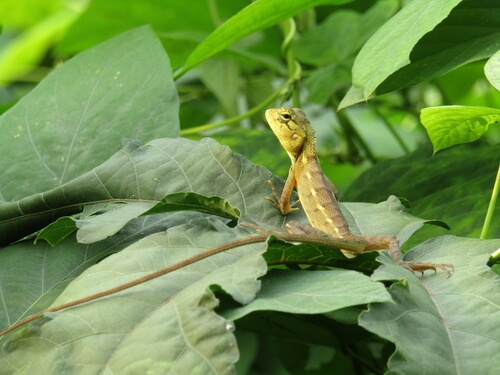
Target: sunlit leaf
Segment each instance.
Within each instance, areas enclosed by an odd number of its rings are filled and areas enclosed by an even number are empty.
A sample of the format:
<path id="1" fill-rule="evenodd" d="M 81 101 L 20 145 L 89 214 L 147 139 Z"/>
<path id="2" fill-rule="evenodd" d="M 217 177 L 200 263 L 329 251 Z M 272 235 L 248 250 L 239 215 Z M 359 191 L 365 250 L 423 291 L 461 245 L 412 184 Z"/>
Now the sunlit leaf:
<path id="1" fill-rule="evenodd" d="M 472 142 L 478 139 L 487 131 L 489 126 L 500 122 L 500 110 L 492 108 L 480 107 L 449 106 L 439 107 L 424 108 L 421 112 L 421 121 L 426 129 L 434 147 L 434 152 L 459 144 Z"/>

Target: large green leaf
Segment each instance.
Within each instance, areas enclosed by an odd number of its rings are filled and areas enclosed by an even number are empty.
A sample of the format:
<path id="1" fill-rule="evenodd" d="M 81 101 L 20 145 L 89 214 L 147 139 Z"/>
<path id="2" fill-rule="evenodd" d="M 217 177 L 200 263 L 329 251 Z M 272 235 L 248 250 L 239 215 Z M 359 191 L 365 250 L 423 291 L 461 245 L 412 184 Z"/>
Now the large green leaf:
<path id="1" fill-rule="evenodd" d="M 135 359 L 126 355 L 148 344 L 153 336 L 157 345 L 149 352 L 150 360 L 136 363 L 140 371 L 146 366 L 190 366 L 208 363 L 231 367 L 235 360 L 233 339 L 226 322 L 212 313 L 216 300 L 206 288 L 210 285 L 218 285 L 241 303 L 249 303 L 256 291 L 245 293 L 244 284 L 255 279 L 256 273 L 246 268 L 235 268 L 225 256 L 233 257 L 231 252 L 196 264 L 150 283 L 122 293 L 58 313 L 48 314 L 41 320 L 12 334 L 4 345 L 2 369 L 8 371 L 28 363 L 24 373 L 43 370 L 48 374 L 60 372 L 59 364 L 70 367 L 91 361 L 98 369 L 105 366 L 122 369 Z M 86 174 L 79 183 L 68 182 L 64 190 L 55 189 L 38 202 L 39 207 L 51 202 L 50 195 L 60 202 L 71 199 L 81 200 L 87 190 L 95 198 L 102 194 L 103 200 L 109 199 L 109 191 L 141 198 L 163 196 L 166 192 L 191 190 L 206 195 L 220 195 L 240 209 L 244 219 L 278 231 L 287 220 L 264 199 L 272 194 L 266 181 L 271 176 L 265 169 L 254 166 L 241 156 L 232 154 L 229 149 L 210 140 L 195 142 L 182 139 L 154 140 L 142 148 L 136 145 L 119 153 L 94 170 L 93 176 L 101 184 L 85 183 Z M 179 261 L 204 249 L 250 235 L 250 230 L 230 229 L 219 220 L 197 221 L 149 236 L 92 267 L 67 288 L 54 304 L 77 299 L 125 282 Z M 345 205 L 345 212 L 353 230 L 368 234 L 398 234 L 403 241 L 422 225 L 424 221 L 405 215 L 397 199 L 392 198 L 380 205 L 360 204 Z M 49 292 L 41 276 L 33 278 L 29 284 L 31 293 L 23 295 L 24 302 L 19 303 L 19 288 L 8 287 L 18 274 L 9 273 L 3 284 L 2 295 L 10 303 L 6 306 L 4 328 L 27 315 L 40 299 L 37 310 L 61 293 L 66 281 L 78 273 L 78 259 L 49 280 Z M 340 296 L 341 289 L 323 296 L 325 300 L 303 306 L 312 314 L 387 298 L 379 286 L 371 285 L 366 278 L 350 271 L 329 273 L 331 284 L 343 285 L 347 276 L 353 281 L 351 293 L 358 287 L 365 291 L 354 298 L 344 294 L 337 304 L 331 304 L 331 299 Z M 269 251 L 277 251 L 284 264 L 314 264 L 326 266 L 334 265 L 336 255 L 328 255 L 325 251 L 319 258 L 316 248 L 300 247 L 300 263 L 273 242 Z M 165 363 L 165 347 L 189 346 L 205 352 L 205 343 L 200 337 L 214 340 L 211 345 L 219 345 L 217 353 L 209 351 L 203 357 L 181 357 L 174 363 Z M 292 302 L 297 296 L 294 283 L 289 281 L 291 274 L 279 273 L 275 278 L 283 278 L 282 311 L 294 311 Z M 14 251 L 17 245 L 7 247 L 11 260 L 6 266 L 27 270 L 23 258 L 27 253 Z M 435 258 L 429 246 L 422 246 L 415 255 L 425 260 L 453 263 L 453 257 Z M 57 354 L 77 347 L 84 351 L 80 358 L 56 361 Z M 38 261 L 28 268 L 39 267 L 44 273 L 62 262 L 55 255 L 52 260 Z M 316 290 L 325 288 L 321 278 L 314 276 L 314 285 L 310 285 L 307 298 L 321 298 Z M 262 301 L 256 302 L 256 309 L 277 309 L 275 303 L 264 295 Z M 71 242 L 75 237 L 69 237 L 54 248 L 60 252 L 72 250 Z M 82 260 L 82 269 L 87 267 L 111 251 L 107 250 L 88 260 Z M 139 218 L 129 224 L 139 226 L 133 237 L 137 239 L 146 234 L 141 229 L 143 219 Z M 361 267 L 353 261 L 355 269 L 371 270 L 372 258 L 359 257 L 367 266 Z M 293 219 L 305 221 L 303 211 L 291 215 Z M 207 275 L 207 269 L 226 275 L 222 278 Z M 447 283 L 443 274 L 426 276 Z M 119 232 L 105 241 L 119 240 L 123 232 Z M 98 353 L 84 350 L 90 345 L 99 348 Z M 349 261 L 343 258 L 337 264 L 349 267 Z M 176 334 L 178 326 L 186 333 L 183 337 Z M 181 211 L 177 219 L 191 219 Z M 195 277 L 190 270 L 195 270 L 201 279 Z M 404 275 L 411 277 L 411 273 L 405 270 Z M 195 328 L 189 324 L 196 320 Z M 171 259 L 168 254 L 175 249 Z M 156 327 L 153 335 L 151 325 Z"/>
<path id="2" fill-rule="evenodd" d="M 317 272 L 297 271 L 275 271 L 269 274 L 263 279 L 262 288 L 255 300 L 244 306 L 226 311 L 223 315 L 229 319 L 237 319 L 256 311 L 279 311 L 297 314 L 314 314 L 330 312 L 341 308 L 376 302 L 391 302 L 392 300 L 381 283 L 373 283 L 370 278 L 354 271 L 346 270 L 326 270 Z"/>
<path id="3" fill-rule="evenodd" d="M 158 203 L 152 201 L 148 202 L 140 201 L 109 204 L 101 203 L 84 207 L 82 214 L 77 217 L 61 217 L 38 233 L 35 241 L 42 239 L 54 245 L 76 230 L 78 243 L 92 243 L 100 241 L 115 234 L 132 220 L 140 216 L 157 214 L 176 211 L 196 211 L 219 216 L 234 220 L 240 219 L 240 211 L 232 206 L 225 200 L 218 197 L 207 197 L 194 193 L 174 193 L 166 196 Z"/>
<path id="4" fill-rule="evenodd" d="M 409 275 L 400 267 L 395 266 L 392 260 L 386 255 L 379 257 L 384 265 L 375 272 L 372 277 L 374 281 L 387 281 L 398 280 L 389 290 L 395 302 L 371 304 L 369 311 L 361 315 L 360 322 L 363 327 L 395 343 L 396 350 L 389 363 L 390 372 L 394 374 L 414 375 L 423 374 L 471 374 L 475 373 L 494 374 L 500 372 L 500 362 L 497 357 L 500 350 L 500 327 L 492 323 L 500 320 L 500 296 L 498 292 L 500 278 L 485 265 L 488 255 L 500 245 L 500 240 L 485 241 L 447 236 L 433 239 L 417 248 L 411 254 L 417 254 L 422 248 L 427 247 L 426 253 L 432 256 L 433 261 L 453 259 L 455 270 L 452 276 L 444 282 L 438 277 L 421 278 Z M 415 337 L 422 343 L 416 347 Z M 426 260 L 425 254 L 418 259 Z"/>
<path id="5" fill-rule="evenodd" d="M 11 245 L 0 250 L 0 292 L 4 301 L 0 310 L 0 320 L 1 330 L 32 314 L 47 308 L 72 280 L 88 268 L 109 255 L 119 251 L 146 236 L 153 233 L 164 231 L 171 227 L 183 224 L 192 219 L 201 218 L 202 214 L 191 212 L 187 212 L 150 216 L 133 221 L 112 237 L 91 245 L 83 245 L 76 242 L 74 236 L 69 237 L 53 247 L 42 241 L 34 245 L 30 240 Z"/>
<path id="6" fill-rule="evenodd" d="M 430 148 L 421 149 L 407 156 L 381 162 L 362 175 L 349 189 L 342 198 L 348 201 L 370 201 L 375 202 L 384 200 L 390 193 L 408 199 L 412 207 L 410 212 L 423 218 L 443 220 L 451 227 L 450 233 L 462 236 L 479 236 L 491 194 L 498 165 L 499 145 L 480 145 L 473 144 L 459 146 L 444 151 L 433 156 Z M 415 244 L 431 237 L 444 234 L 442 228 L 426 226 L 409 241 Z M 500 222 L 493 220 L 490 227 L 491 238 L 500 238 Z"/>
<path id="7" fill-rule="evenodd" d="M 135 143 L 130 143 L 104 163 L 79 177 L 55 189 L 28 197 L 12 203 L 5 203 L 0 206 L 0 242 L 5 244 L 21 238 L 47 225 L 58 217 L 79 211 L 81 206 L 99 203 L 129 202 L 134 203 L 157 203 L 168 194 L 182 192 L 194 192 L 207 196 L 219 196 L 226 199 L 240 210 L 243 215 L 250 215 L 254 220 L 269 222 L 274 225 L 279 223 L 275 210 L 263 197 L 273 195 L 267 181 L 272 176 L 269 171 L 255 166 L 239 155 L 232 154 L 229 148 L 219 145 L 211 139 L 196 142 L 183 139 L 157 139 L 144 146 L 139 146 Z"/>
<path id="8" fill-rule="evenodd" d="M 139 28 L 126 33 L 93 49 L 80 54 L 58 68 L 38 85 L 34 90 L 0 118 L 2 133 L 0 143 L 3 153 L 0 163 L 3 178 L 0 182 L 0 200 L 13 201 L 29 195 L 55 188 L 77 177 L 103 162 L 115 152 L 124 138 L 133 138 L 144 142 L 157 137 L 178 135 L 178 101 L 168 59 L 156 37 L 149 28 Z"/>
<path id="9" fill-rule="evenodd" d="M 340 108 L 364 101 L 375 94 L 381 94 L 437 77 L 468 62 L 486 58 L 494 54 L 498 49 L 500 9 L 498 3 L 487 0 L 413 0 L 387 23 L 366 43 L 356 59 L 353 69 L 353 85 L 342 101 Z"/>
<path id="10" fill-rule="evenodd" d="M 162 373 L 192 373 L 193 369 L 202 374 L 231 374 L 238 356 L 231 323 L 212 312 L 218 302 L 210 289 L 210 285 L 219 285 L 239 303 L 249 303 L 260 288 L 257 278 L 265 273 L 266 265 L 261 256 L 266 247 L 264 243 L 238 248 L 212 257 L 127 291 L 61 312 L 48 314 L 29 328 L 14 333 L 3 346 L 0 373 L 35 374 L 81 373 L 82 365 L 88 372 L 147 373 L 152 370 Z M 228 228 L 220 222 L 202 220 L 196 224 L 182 226 L 147 237 L 122 251 L 107 258 L 78 277 L 53 304 L 60 304 L 116 286 L 172 264 L 216 245 L 248 235 L 248 231 Z"/>

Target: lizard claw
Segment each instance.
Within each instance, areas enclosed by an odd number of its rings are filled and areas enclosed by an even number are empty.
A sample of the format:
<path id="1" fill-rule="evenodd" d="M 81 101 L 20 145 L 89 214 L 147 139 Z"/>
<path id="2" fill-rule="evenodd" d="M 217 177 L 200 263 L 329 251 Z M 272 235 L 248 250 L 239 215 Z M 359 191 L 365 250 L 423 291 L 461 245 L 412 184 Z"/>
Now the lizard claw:
<path id="1" fill-rule="evenodd" d="M 413 272 L 420 272 L 424 276 L 424 271 L 429 270 L 433 270 L 436 274 L 438 269 L 442 270 L 447 276 L 448 279 L 451 275 L 450 268 L 453 272 L 455 267 L 451 264 L 442 264 L 430 263 L 410 262 L 404 262 L 400 265 Z"/>

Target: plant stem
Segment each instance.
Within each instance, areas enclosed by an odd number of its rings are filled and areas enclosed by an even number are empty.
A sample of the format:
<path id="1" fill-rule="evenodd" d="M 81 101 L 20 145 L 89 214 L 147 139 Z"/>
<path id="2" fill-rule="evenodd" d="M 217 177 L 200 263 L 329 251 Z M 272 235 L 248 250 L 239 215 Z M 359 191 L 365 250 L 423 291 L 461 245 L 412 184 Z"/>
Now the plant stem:
<path id="1" fill-rule="evenodd" d="M 276 91 L 270 96 L 262 102 L 245 113 L 231 118 L 226 119 L 222 121 L 215 123 L 206 124 L 180 131 L 181 136 L 193 135 L 201 132 L 218 128 L 227 125 L 231 124 L 236 123 L 242 120 L 260 112 L 284 92 L 288 91 L 288 87 L 294 82 L 292 80 L 288 80 Z"/>
<path id="2" fill-rule="evenodd" d="M 400 135 L 397 133 L 392 124 L 387 121 L 386 117 L 382 115 L 377 106 L 372 104 L 371 107 L 374 112 L 384 124 L 389 131 L 403 150 L 405 154 L 409 154 L 410 152 L 409 148 L 408 147 L 404 142 Z"/>
<path id="3" fill-rule="evenodd" d="M 485 219 L 480 237 L 482 239 L 486 239 L 487 237 L 491 222 L 495 208 L 496 203 L 497 199 L 500 189 L 500 164 L 498 169 L 494 185 Z"/>

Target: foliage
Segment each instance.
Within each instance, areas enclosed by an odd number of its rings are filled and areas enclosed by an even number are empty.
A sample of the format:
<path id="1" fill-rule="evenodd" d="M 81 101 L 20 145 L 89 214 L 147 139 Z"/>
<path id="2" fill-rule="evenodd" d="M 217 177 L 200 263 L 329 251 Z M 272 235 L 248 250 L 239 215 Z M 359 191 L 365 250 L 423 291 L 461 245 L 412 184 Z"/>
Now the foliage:
<path id="1" fill-rule="evenodd" d="M 500 6 L 485 0 L 413 0 L 405 7 L 392 0 L 374 2 L 261 0 L 252 2 L 146 0 L 142 2 L 95 0 L 77 12 L 54 0 L 24 18 L 12 10 L 10 23 L 5 23 L 0 78 L 9 84 L 1 89 L 3 114 L 0 118 L 3 178 L 0 182 L 0 280 L 0 329 L 5 329 L 40 311 L 114 288 L 236 240 L 244 244 L 193 263 L 123 291 L 43 316 L 1 337 L 0 374 L 125 373 L 275 374 L 376 373 L 413 374 L 497 373 L 500 369 L 498 269 L 486 265 L 492 253 L 500 247 L 500 221 L 489 223 L 489 240 L 478 239 L 498 164 L 498 38 Z M 283 230 L 288 220 L 307 221 L 301 210 L 284 217 L 266 200 L 273 195 L 268 180 L 280 188 L 284 182 L 261 164 L 284 178 L 290 162 L 262 121 L 263 109 L 276 105 L 279 99 L 304 108 L 316 126 L 322 167 L 350 201 L 341 206 L 353 231 L 364 234 L 395 234 L 409 249 L 405 258 L 455 265 L 449 279 L 443 273 L 415 275 L 395 264 L 385 251 L 364 254 L 351 259 L 337 249 L 316 244 L 283 242 L 271 236 L 266 241 L 252 244 L 243 241 L 256 233 L 253 224 L 276 233 Z M 478 144 L 457 147 L 433 155 L 417 123 L 419 110 L 432 104 L 421 115 L 435 149 L 481 138 Z M 33 51 L 22 70 L 13 66 L 27 48 Z M 411 200 L 413 217 L 393 194 Z M 64 60 L 48 74 L 43 66 Z M 447 223 L 453 235 L 443 235 Z"/>

